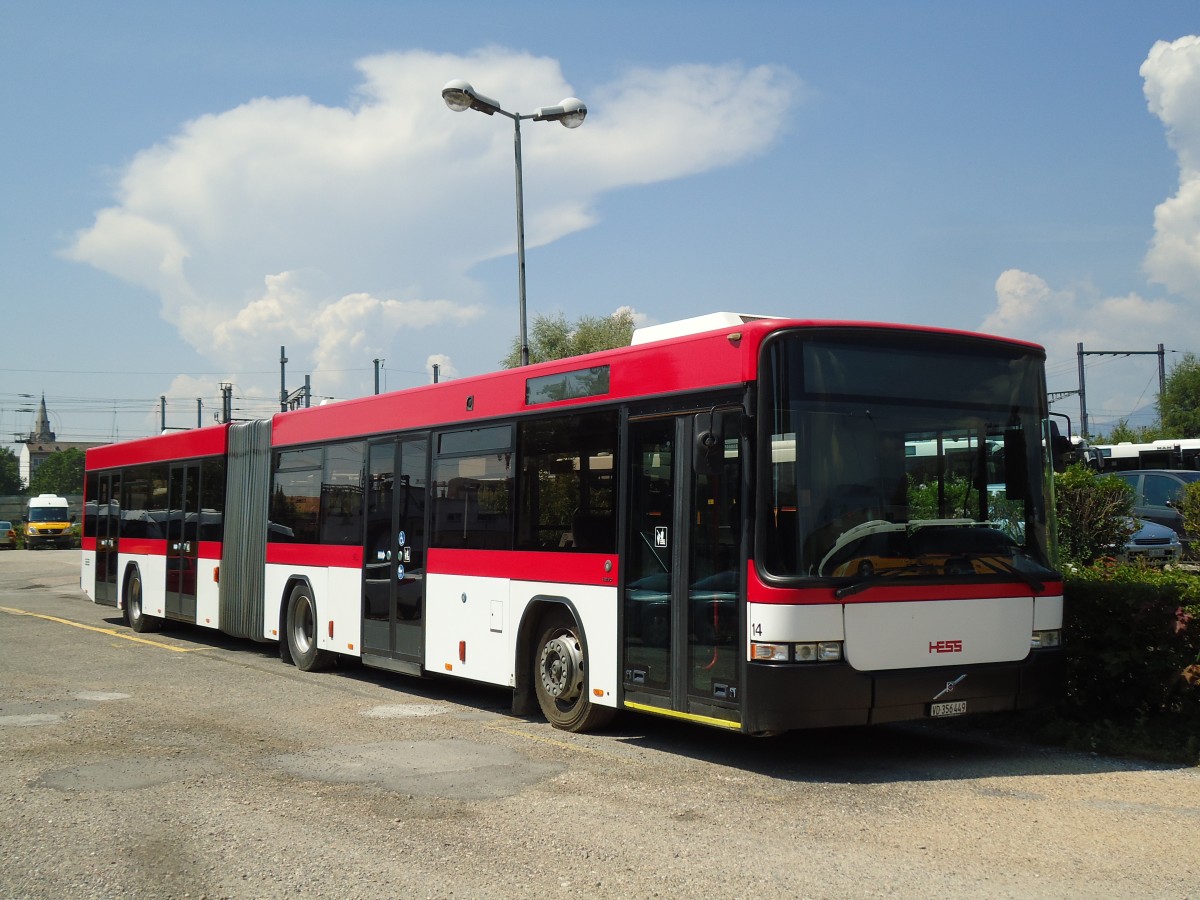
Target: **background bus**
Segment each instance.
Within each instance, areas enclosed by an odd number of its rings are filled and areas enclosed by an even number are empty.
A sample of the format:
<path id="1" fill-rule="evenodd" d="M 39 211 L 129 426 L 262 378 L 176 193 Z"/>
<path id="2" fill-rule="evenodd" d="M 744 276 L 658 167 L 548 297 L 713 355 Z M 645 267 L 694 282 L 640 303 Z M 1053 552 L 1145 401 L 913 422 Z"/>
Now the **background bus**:
<path id="1" fill-rule="evenodd" d="M 279 644 L 282 657 L 307 671 L 324 667 L 340 653 L 393 671 L 461 677 L 512 688 L 515 713 L 541 710 L 556 728 L 598 728 L 622 708 L 754 733 L 1025 708 L 1053 698 L 1061 667 L 1062 592 L 1052 539 L 1051 448 L 1041 347 L 944 329 L 719 315 L 639 331 L 627 348 L 276 415 L 270 419 L 206 428 L 88 450 L 82 585 L 95 601 L 120 606 L 136 631 L 177 620 Z"/>
<path id="2" fill-rule="evenodd" d="M 1178 439 L 1163 439 L 1142 443 L 1124 442 L 1116 444 L 1100 444 L 1092 445 L 1094 463 L 1095 467 L 1104 471 L 1126 471 L 1142 469 L 1200 469 L 1200 439 L 1192 438 Z"/>
<path id="3" fill-rule="evenodd" d="M 29 499 L 26 513 L 23 520 L 24 539 L 26 548 L 32 550 L 50 547 L 65 549 L 70 549 L 76 545 L 72 527 L 77 518 L 70 512 L 68 499 L 51 493 L 43 493 Z"/>

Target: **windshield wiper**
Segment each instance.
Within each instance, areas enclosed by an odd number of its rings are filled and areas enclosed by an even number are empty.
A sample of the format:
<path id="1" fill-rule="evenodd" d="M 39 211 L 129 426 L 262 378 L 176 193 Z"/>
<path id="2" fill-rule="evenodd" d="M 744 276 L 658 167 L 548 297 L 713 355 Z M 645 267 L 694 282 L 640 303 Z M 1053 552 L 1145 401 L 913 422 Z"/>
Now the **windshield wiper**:
<path id="1" fill-rule="evenodd" d="M 861 576 L 856 580 L 835 589 L 834 596 L 839 599 L 858 593 L 896 576 L 917 573 L 931 575 L 941 575 L 946 574 L 935 566 L 928 564 L 911 564 L 904 566 L 887 569 Z M 1044 584 L 1031 573 L 1022 570 L 1015 565 L 993 555 L 980 552 L 976 553 L 955 554 L 955 558 L 978 561 L 996 574 L 1014 575 L 1034 591 L 1040 593 L 1044 588 Z"/>
<path id="2" fill-rule="evenodd" d="M 1012 563 L 1001 557 L 984 553 L 958 554 L 980 562 L 985 566 L 998 574 L 1014 575 L 1024 582 L 1033 590 L 1040 593 L 1044 588 L 1044 583 L 1039 580 L 1031 573 L 1024 571 Z"/>
<path id="3" fill-rule="evenodd" d="M 886 569 L 861 576 L 856 580 L 837 588 L 834 592 L 835 598 L 840 599 L 862 591 L 881 582 L 897 576 L 917 572 L 932 574 L 936 571 L 933 567 L 926 564 L 912 564 L 904 566 Z"/>

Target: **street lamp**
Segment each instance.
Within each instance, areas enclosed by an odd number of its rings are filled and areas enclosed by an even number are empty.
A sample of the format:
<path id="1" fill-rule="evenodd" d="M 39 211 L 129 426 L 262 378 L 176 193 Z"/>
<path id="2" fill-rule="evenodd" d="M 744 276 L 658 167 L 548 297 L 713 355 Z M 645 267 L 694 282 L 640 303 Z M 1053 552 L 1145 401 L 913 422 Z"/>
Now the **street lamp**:
<path id="1" fill-rule="evenodd" d="M 517 248 L 519 275 L 520 365 L 529 365 L 529 353 L 526 314 L 526 292 L 523 213 L 523 189 L 520 121 L 530 119 L 537 121 L 557 121 L 567 128 L 577 128 L 588 114 L 585 104 L 576 98 L 566 98 L 557 106 L 538 108 L 534 113 L 525 115 L 506 111 L 494 100 L 476 92 L 468 82 L 457 79 L 447 82 L 441 93 L 448 108 L 456 112 L 472 109 L 490 116 L 498 112 L 514 121 L 514 139 L 517 229 Z"/>

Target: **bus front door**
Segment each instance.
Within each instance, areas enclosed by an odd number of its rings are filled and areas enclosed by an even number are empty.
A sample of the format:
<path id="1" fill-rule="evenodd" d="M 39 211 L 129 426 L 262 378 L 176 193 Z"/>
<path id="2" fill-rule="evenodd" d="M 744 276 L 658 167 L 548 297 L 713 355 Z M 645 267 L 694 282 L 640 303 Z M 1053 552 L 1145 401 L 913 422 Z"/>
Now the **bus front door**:
<path id="1" fill-rule="evenodd" d="M 200 465 L 196 462 L 170 466 L 168 482 L 168 499 L 165 612 L 168 617 L 194 623 L 196 616 L 196 581 L 198 560 L 199 526 Z"/>
<path id="2" fill-rule="evenodd" d="M 95 602 L 116 607 L 119 598 L 118 577 L 118 545 L 120 517 L 119 503 L 121 478 L 120 473 L 104 473 L 97 475 L 97 496 L 94 504 L 96 549 L 95 572 Z"/>
<path id="3" fill-rule="evenodd" d="M 662 710 L 735 728 L 741 721 L 738 683 L 742 582 L 745 567 L 742 550 L 742 446 L 739 409 L 630 420 L 628 428 L 629 463 L 623 558 L 623 685 L 626 707 Z"/>
<path id="4" fill-rule="evenodd" d="M 424 435 L 373 443 L 369 447 L 363 575 L 363 661 L 397 671 L 419 674 L 423 658 L 426 538 L 426 511 L 428 504 L 428 439 Z"/>

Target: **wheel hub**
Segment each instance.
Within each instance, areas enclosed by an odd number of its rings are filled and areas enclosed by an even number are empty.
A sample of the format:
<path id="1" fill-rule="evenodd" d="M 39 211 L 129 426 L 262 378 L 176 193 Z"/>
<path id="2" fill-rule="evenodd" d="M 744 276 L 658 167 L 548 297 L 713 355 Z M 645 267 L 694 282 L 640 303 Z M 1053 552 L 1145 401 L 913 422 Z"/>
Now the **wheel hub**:
<path id="1" fill-rule="evenodd" d="M 582 650 L 578 640 L 570 632 L 555 637 L 546 642 L 541 652 L 539 672 L 543 688 L 546 694 L 560 702 L 570 702 L 579 696 L 583 691 L 584 669 Z"/>

